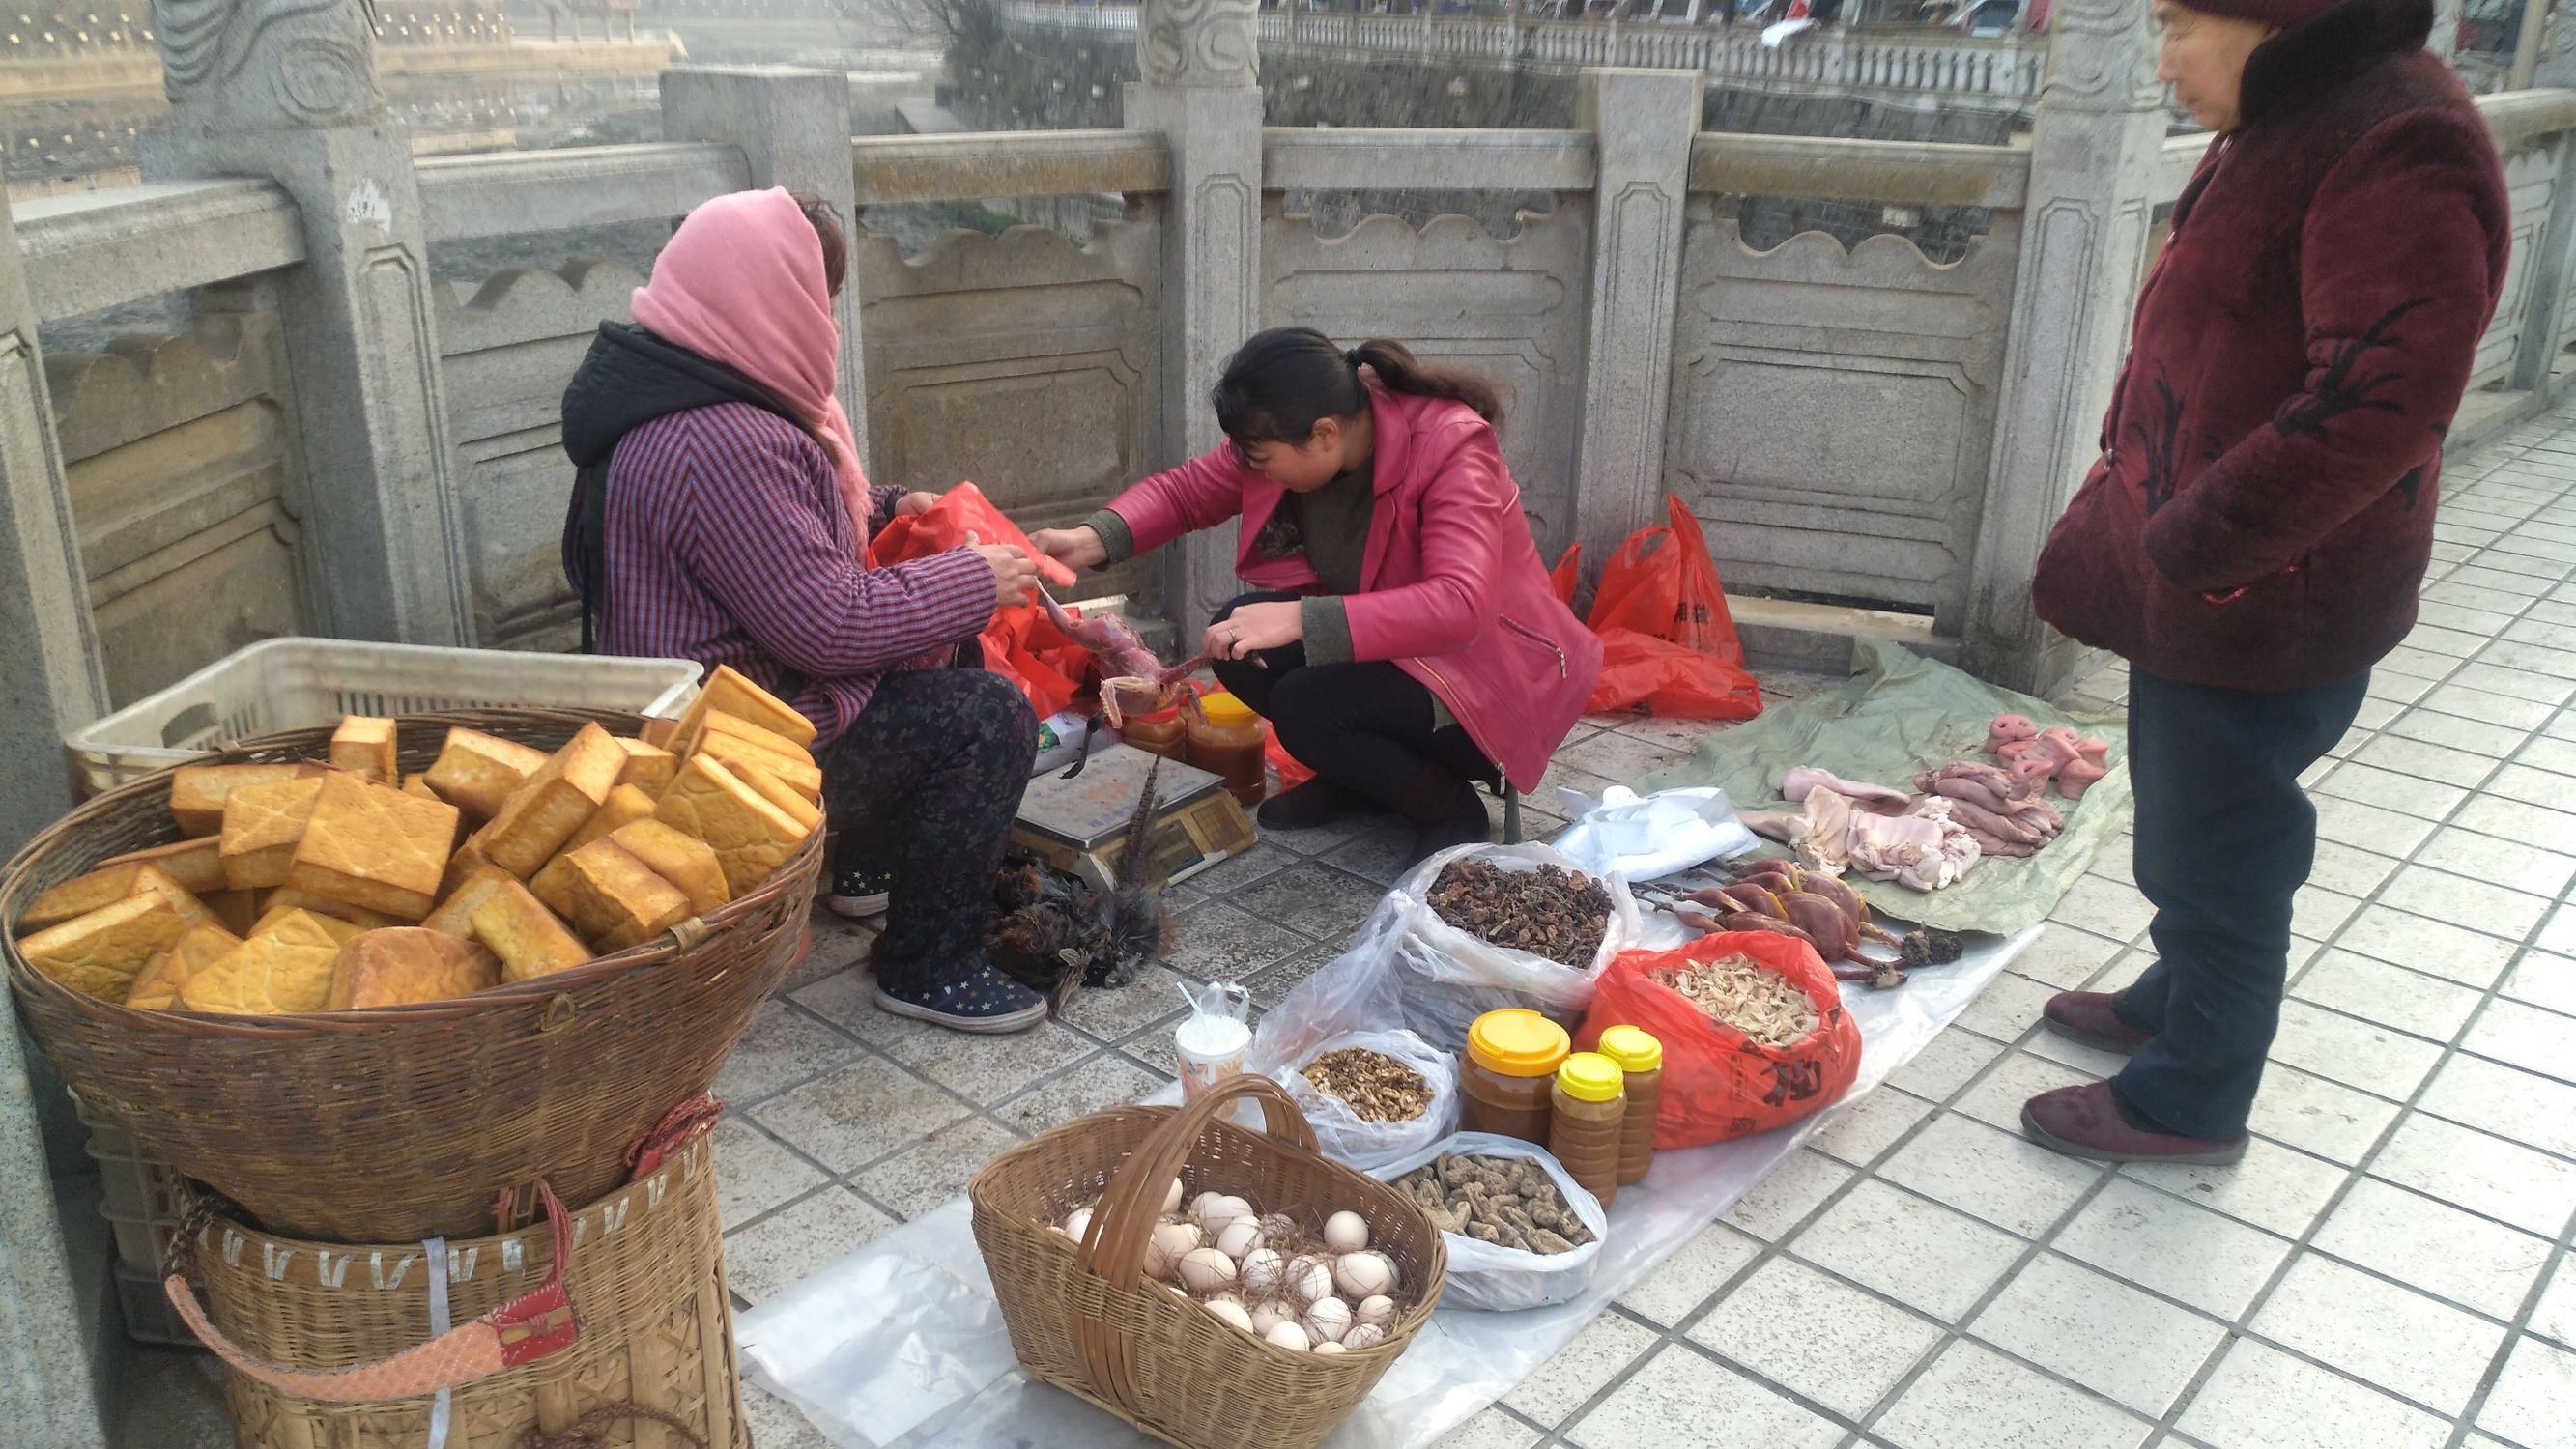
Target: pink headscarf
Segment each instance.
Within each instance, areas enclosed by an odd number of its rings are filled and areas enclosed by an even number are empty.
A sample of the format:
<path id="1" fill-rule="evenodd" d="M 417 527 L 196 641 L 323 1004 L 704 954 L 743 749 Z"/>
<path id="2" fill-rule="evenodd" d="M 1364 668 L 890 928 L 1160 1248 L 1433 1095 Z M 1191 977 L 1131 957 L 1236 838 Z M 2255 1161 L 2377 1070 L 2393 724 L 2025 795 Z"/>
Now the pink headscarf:
<path id="1" fill-rule="evenodd" d="M 744 373 L 782 399 L 820 440 L 835 467 L 841 493 L 864 552 L 868 531 L 868 486 L 857 455 L 852 427 L 837 397 L 838 330 L 816 231 L 786 189 L 720 195 L 690 213 L 658 255 L 648 284 L 631 294 L 633 320 L 655 335 Z"/>

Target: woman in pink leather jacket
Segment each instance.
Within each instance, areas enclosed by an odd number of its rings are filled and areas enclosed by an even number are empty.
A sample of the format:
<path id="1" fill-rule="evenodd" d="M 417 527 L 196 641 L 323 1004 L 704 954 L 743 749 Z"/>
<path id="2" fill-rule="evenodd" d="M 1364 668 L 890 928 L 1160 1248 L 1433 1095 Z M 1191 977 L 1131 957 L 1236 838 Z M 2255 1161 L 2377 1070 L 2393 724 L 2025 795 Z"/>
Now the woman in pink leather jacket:
<path id="1" fill-rule="evenodd" d="M 1367 811 L 1394 811 L 1416 827 L 1415 856 L 1489 838 L 1489 819 L 1474 782 L 1501 779 L 1530 791 L 1589 699 L 1600 664 L 1599 642 L 1555 596 L 1495 437 L 1502 410 L 1492 386 L 1470 375 L 1423 366 L 1399 343 L 1372 339 L 1345 353 L 1317 331 L 1299 328 L 1260 332 L 1231 359 L 1211 398 L 1229 445 L 1132 486 L 1080 527 L 1036 533 L 1037 547 L 1072 566 L 1100 566 L 1240 516 L 1239 577 L 1254 588 L 1219 612 L 1202 643 L 1220 683 L 1271 720 L 1280 740 L 1317 778 L 1263 803 L 1259 820 L 1270 829 L 1307 829 Z"/>

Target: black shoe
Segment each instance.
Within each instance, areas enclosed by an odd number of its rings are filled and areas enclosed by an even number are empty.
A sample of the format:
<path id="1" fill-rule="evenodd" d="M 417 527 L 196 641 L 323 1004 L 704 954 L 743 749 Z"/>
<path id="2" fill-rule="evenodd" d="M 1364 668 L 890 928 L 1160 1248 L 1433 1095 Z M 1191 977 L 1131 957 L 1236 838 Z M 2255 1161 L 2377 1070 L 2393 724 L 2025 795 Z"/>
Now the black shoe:
<path id="1" fill-rule="evenodd" d="M 1384 813 L 1387 807 L 1363 793 L 1317 777 L 1264 800 L 1258 808 L 1257 820 L 1264 829 L 1297 830 L 1317 828 L 1360 815 Z"/>
<path id="2" fill-rule="evenodd" d="M 1491 843 L 1492 828 L 1483 797 L 1474 784 L 1460 780 L 1454 797 L 1437 815 L 1427 819 L 1422 813 L 1407 812 L 1416 824 L 1413 852 L 1406 864 L 1407 869 L 1441 851 L 1463 845 Z"/>
<path id="3" fill-rule="evenodd" d="M 918 993 L 901 987 L 888 988 L 881 974 L 873 995 L 876 1006 L 890 1014 L 927 1022 L 961 1032 L 980 1034 L 1010 1034 L 1030 1029 L 1046 1019 L 1049 1009 L 1046 999 L 982 962 L 968 976 Z"/>
<path id="4" fill-rule="evenodd" d="M 885 873 L 853 869 L 838 872 L 826 901 L 827 908 L 839 915 L 854 920 L 866 920 L 882 916 L 888 911 L 891 881 Z"/>

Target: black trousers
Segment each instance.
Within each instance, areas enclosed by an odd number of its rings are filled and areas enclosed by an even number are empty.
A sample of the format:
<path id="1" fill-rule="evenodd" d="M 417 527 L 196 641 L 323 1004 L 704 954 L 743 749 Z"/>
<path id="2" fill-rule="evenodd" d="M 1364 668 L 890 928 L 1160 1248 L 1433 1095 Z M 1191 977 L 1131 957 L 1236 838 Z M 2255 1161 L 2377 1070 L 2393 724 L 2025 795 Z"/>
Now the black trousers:
<path id="1" fill-rule="evenodd" d="M 1433 727 L 1434 699 L 1429 689 L 1389 661 L 1309 665 L 1302 642 L 1259 652 L 1259 666 L 1248 660 L 1221 660 L 1210 666 L 1223 687 L 1270 720 L 1283 747 L 1323 779 L 1348 787 L 1395 809 L 1433 766 L 1465 780 L 1493 779 L 1497 770 L 1460 725 Z M 1214 617 L 1221 622 L 1244 604 L 1294 600 L 1295 595 L 1261 591 L 1236 598 Z"/>
<path id="2" fill-rule="evenodd" d="M 2156 912 L 2150 931 L 2159 959 L 2113 1003 L 2123 1021 L 2156 1034 L 2111 1083 L 2121 1104 L 2167 1131 L 2199 1139 L 2228 1140 L 2244 1133 L 2285 994 L 2293 899 L 2314 866 L 2317 815 L 2297 777 L 2342 738 L 2356 719 L 2369 676 L 2297 691 L 2257 693 L 2175 683 L 2132 669 L 2129 762 L 2135 795 L 2135 875 Z"/>
<path id="3" fill-rule="evenodd" d="M 979 667 L 895 671 L 882 678 L 863 713 L 822 758 L 831 827 L 836 831 L 833 868 L 879 871 L 891 878 L 889 912 L 876 956 L 879 981 L 892 989 L 926 989 L 963 976 L 981 963 L 982 938 L 995 908 L 995 886 L 1010 829 L 1035 759 L 1037 733 L 1027 700 L 1012 683 Z"/>

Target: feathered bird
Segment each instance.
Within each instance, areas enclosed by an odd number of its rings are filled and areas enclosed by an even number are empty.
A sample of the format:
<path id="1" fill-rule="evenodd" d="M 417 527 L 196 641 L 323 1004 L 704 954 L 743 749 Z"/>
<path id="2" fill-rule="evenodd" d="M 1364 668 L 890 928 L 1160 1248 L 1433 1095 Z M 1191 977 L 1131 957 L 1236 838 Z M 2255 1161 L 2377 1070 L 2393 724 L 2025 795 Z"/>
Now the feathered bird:
<path id="1" fill-rule="evenodd" d="M 1123 986 L 1143 963 L 1166 948 L 1170 917 L 1160 897 L 1162 881 L 1153 866 L 1151 840 L 1156 813 L 1159 758 L 1150 769 L 1124 836 L 1113 889 L 1104 893 L 1077 876 L 1030 858 L 1008 861 L 996 885 L 997 913 L 986 935 L 986 955 L 995 967 L 1047 997 L 1059 1013 L 1079 987 Z"/>

